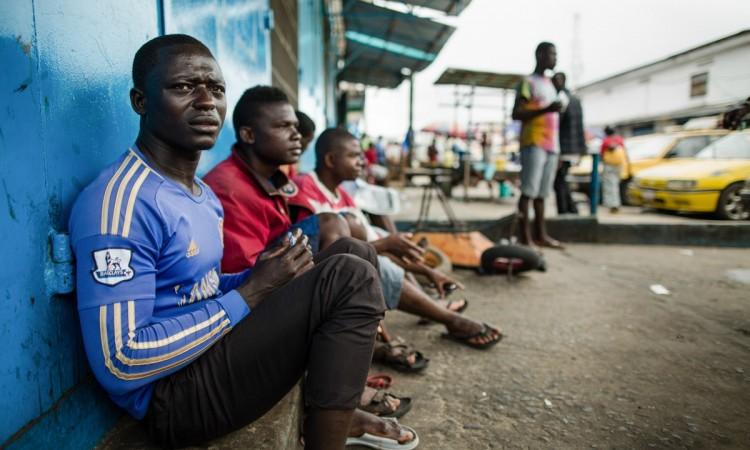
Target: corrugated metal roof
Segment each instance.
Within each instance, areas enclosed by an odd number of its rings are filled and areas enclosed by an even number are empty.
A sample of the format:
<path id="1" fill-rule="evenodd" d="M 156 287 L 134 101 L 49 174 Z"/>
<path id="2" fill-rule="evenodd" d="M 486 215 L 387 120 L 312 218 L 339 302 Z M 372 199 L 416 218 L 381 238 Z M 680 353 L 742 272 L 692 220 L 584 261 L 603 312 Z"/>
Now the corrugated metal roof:
<path id="1" fill-rule="evenodd" d="M 399 2 L 411 5 L 423 7 L 441 11 L 449 15 L 459 15 L 471 2 L 471 0 L 394 0 Z"/>
<path id="2" fill-rule="evenodd" d="M 515 89 L 524 75 L 512 73 L 497 73 L 451 68 L 445 70 L 434 84 L 464 85 L 502 89 Z"/>
<path id="3" fill-rule="evenodd" d="M 431 63 L 453 33 L 455 28 L 426 18 L 378 6 L 359 0 L 347 0 L 342 11 L 346 29 L 346 55 L 344 67 L 338 75 L 339 80 L 391 88 L 397 87 L 406 76 L 402 73 L 402 69 L 408 69 L 413 72 L 421 71 Z"/>

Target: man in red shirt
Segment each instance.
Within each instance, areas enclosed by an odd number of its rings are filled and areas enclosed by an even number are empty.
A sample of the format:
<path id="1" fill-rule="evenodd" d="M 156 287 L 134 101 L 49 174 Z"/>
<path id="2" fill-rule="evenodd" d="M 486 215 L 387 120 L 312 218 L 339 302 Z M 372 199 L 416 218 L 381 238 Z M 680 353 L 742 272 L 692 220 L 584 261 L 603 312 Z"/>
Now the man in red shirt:
<path id="1" fill-rule="evenodd" d="M 357 225 L 353 223 L 352 235 L 370 241 L 379 254 L 381 283 L 387 308 L 401 310 L 422 316 L 445 325 L 448 331 L 446 335 L 462 343 L 477 348 L 488 348 L 501 340 L 502 334 L 493 327 L 467 318 L 448 308 L 435 302 L 415 283 L 404 277 L 404 270 L 385 255 L 391 255 L 409 270 L 420 270 L 419 257 L 419 253 L 414 252 L 415 245 L 397 233 L 378 238 L 367 224 L 360 219 L 359 223 L 363 226 L 365 235 L 355 233 Z M 343 181 L 355 179 L 361 174 L 364 164 L 361 146 L 353 135 L 342 129 L 327 129 L 319 136 L 315 147 L 317 164 L 314 172 L 296 177 L 299 189 L 290 200 L 293 215 L 302 218 L 321 212 L 344 212 L 363 218 L 363 214 L 356 207 L 352 198 L 339 186 Z M 439 274 L 424 273 L 436 280 L 440 280 Z"/>
<path id="2" fill-rule="evenodd" d="M 225 246 L 222 267 L 223 271 L 234 272 L 253 267 L 260 253 L 292 228 L 292 223 L 287 205 L 287 199 L 297 193 L 297 186 L 278 168 L 283 165 L 296 163 L 302 153 L 301 136 L 297 129 L 297 118 L 283 93 L 257 87 L 251 94 L 262 99 L 254 102 L 263 106 L 248 107 L 245 111 L 236 108 L 233 119 L 238 141 L 233 147 L 230 156 L 220 163 L 205 176 L 204 180 L 218 196 L 225 210 L 225 217 L 223 225 Z M 314 252 L 323 249 L 340 238 L 350 235 L 345 221 L 335 214 L 319 214 L 297 225 L 309 239 Z M 264 127 L 245 126 L 253 115 L 261 116 Z M 237 107 L 254 104 L 240 100 Z M 263 98 L 269 98 L 268 105 L 263 105 Z M 271 105 L 289 106 L 276 108 Z M 261 108 L 265 114 L 258 114 Z"/>
<path id="3" fill-rule="evenodd" d="M 306 245 L 308 238 L 315 256 L 314 265 L 332 265 L 321 259 L 333 253 L 349 253 L 364 259 L 377 268 L 378 263 L 371 246 L 347 237 L 349 230 L 345 220 L 334 214 L 314 215 L 294 226 L 303 230 L 304 236 L 295 230 L 293 235 L 289 234 L 292 224 L 286 202 L 287 197 L 296 193 L 297 187 L 278 168 L 283 165 L 296 163 L 301 153 L 300 135 L 294 110 L 283 92 L 276 88 L 265 86 L 257 86 L 244 92 L 234 109 L 233 120 L 237 141 L 230 156 L 215 167 L 204 178 L 221 202 L 224 209 L 224 256 L 221 264 L 224 271 L 263 265 L 269 253 L 274 254 L 280 240 L 283 246 Z M 339 429 L 347 429 L 350 437 L 369 435 L 383 436 L 402 443 L 416 444 L 418 440 L 414 431 L 357 409 L 351 412 L 346 404 L 339 418 Z M 361 368 L 358 360 L 352 370 L 346 366 L 349 362 L 338 359 L 325 368 L 330 372 L 345 372 Z M 357 286 L 358 281 L 351 277 L 349 286 L 337 284 L 334 288 L 344 293 Z M 364 386 L 365 380 L 363 376 L 360 384 L 351 380 L 348 386 L 338 386 L 338 390 L 352 391 L 354 386 Z M 304 292 L 288 292 L 290 296 L 300 295 L 300 304 L 304 303 Z M 310 424 L 309 415 L 304 428 L 314 429 L 318 423 Z M 372 298 L 370 302 L 382 304 L 382 298 Z M 349 328 L 348 324 L 341 322 L 340 327 Z M 282 322 L 265 326 L 283 326 Z M 306 432 L 306 445 L 311 445 Z M 318 253 L 316 246 L 326 250 Z M 276 354 L 280 358 L 285 358 L 284 354 Z M 307 405 L 314 410 L 317 405 Z M 327 284 L 321 278 L 318 283 Z"/>

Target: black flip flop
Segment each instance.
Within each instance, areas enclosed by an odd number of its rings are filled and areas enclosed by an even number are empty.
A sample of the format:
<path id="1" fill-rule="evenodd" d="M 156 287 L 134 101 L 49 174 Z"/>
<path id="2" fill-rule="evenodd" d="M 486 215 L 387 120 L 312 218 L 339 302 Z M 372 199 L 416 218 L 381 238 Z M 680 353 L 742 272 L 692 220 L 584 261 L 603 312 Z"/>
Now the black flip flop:
<path id="1" fill-rule="evenodd" d="M 503 339 L 504 335 L 498 330 L 483 322 L 483 327 L 481 331 L 470 335 L 462 336 L 457 336 L 450 333 L 444 333 L 440 336 L 443 338 L 452 340 L 475 349 L 486 350 L 495 345 Z M 493 330 L 499 333 L 498 338 L 489 342 L 481 344 L 473 343 L 470 341 L 474 338 L 488 336 Z"/>
<path id="2" fill-rule="evenodd" d="M 429 366 L 429 359 L 424 357 L 420 351 L 414 351 L 415 359 L 415 363 L 410 365 L 406 363 L 395 361 L 384 363 L 398 371 L 405 373 L 417 373 L 422 371 Z"/>
<path id="3" fill-rule="evenodd" d="M 415 373 L 420 372 L 427 368 L 430 360 L 423 355 L 420 351 L 414 350 L 412 346 L 405 343 L 401 338 L 394 338 L 391 342 L 387 343 L 381 342 L 376 342 L 376 345 L 380 345 L 386 349 L 373 352 L 373 361 L 392 368 L 398 371 L 406 373 Z M 386 357 L 378 356 L 384 351 L 387 355 L 392 349 L 401 347 L 403 358 L 390 356 Z M 414 364 L 410 364 L 406 361 L 407 357 L 413 353 L 416 358 Z"/>

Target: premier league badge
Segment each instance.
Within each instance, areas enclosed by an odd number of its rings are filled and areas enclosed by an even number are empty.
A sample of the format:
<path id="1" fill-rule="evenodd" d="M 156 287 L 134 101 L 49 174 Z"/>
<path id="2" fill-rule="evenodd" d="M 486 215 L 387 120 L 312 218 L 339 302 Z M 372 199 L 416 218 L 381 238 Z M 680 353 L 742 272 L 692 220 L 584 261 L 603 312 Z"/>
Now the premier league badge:
<path id="1" fill-rule="evenodd" d="M 134 271 L 130 266 L 132 252 L 130 249 L 118 248 L 110 248 L 92 252 L 96 266 L 92 273 L 93 277 L 98 283 L 110 286 L 114 286 L 121 282 L 129 280 L 134 277 Z"/>

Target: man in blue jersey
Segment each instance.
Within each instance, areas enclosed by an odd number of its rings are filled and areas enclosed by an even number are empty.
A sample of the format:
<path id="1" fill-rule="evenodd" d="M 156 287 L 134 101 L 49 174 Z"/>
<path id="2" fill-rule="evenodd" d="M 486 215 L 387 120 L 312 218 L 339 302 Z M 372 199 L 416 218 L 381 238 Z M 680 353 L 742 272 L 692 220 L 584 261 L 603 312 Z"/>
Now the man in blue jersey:
<path id="1" fill-rule="evenodd" d="M 186 35 L 166 35 L 147 42 L 135 53 L 131 105 L 140 118 L 140 129 L 135 145 L 104 171 L 79 195 L 70 217 L 71 242 L 77 258 L 77 295 L 84 345 L 94 375 L 116 403 L 138 419 L 143 419 L 153 437 L 162 445 L 181 446 L 199 443 L 239 428 L 263 415 L 306 373 L 306 403 L 309 409 L 304 434 L 309 449 L 342 449 L 348 435 L 359 435 L 370 430 L 350 425 L 365 382 L 376 328 L 384 309 L 373 248 L 343 238 L 313 258 L 304 235 L 288 236 L 260 256 L 254 269 L 230 275 L 221 273 L 223 209 L 212 191 L 194 175 L 202 152 L 213 147 L 227 111 L 222 72 L 207 47 Z M 385 431 L 399 435 L 395 424 Z"/>

